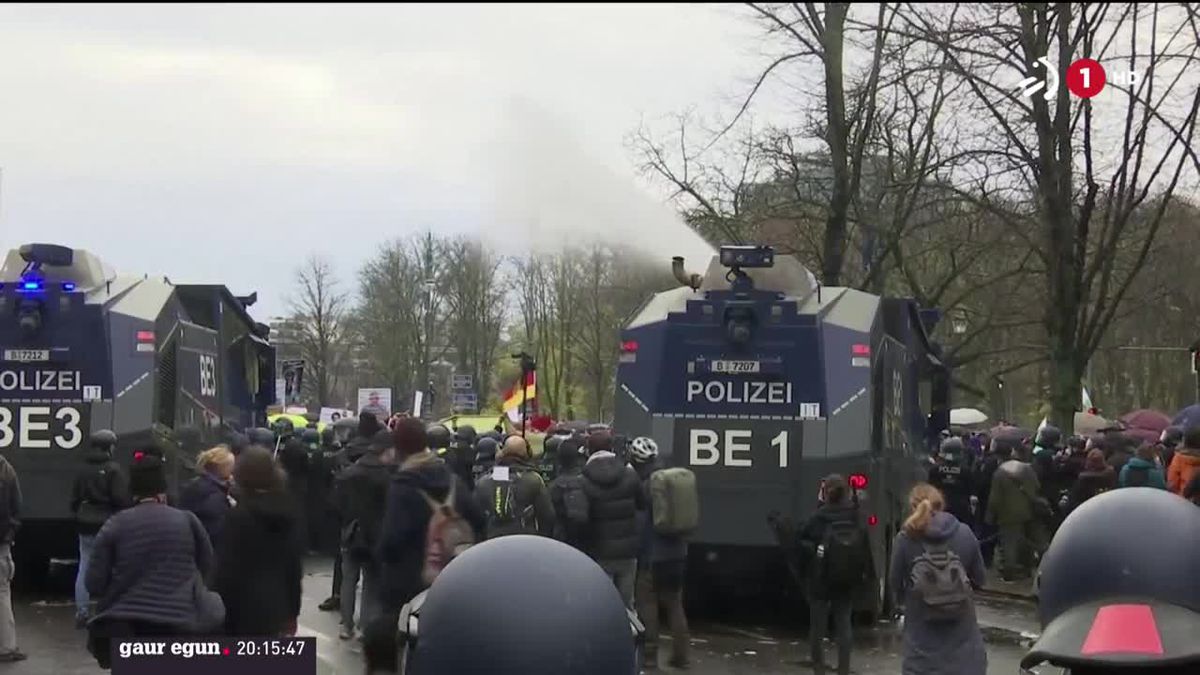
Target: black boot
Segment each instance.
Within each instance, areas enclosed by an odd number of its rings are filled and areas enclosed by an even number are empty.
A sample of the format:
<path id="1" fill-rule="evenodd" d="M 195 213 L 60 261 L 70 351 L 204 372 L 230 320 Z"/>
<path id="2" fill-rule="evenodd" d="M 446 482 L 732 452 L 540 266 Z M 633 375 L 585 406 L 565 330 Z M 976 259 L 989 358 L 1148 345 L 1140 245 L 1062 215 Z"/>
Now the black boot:
<path id="1" fill-rule="evenodd" d="M 319 604 L 319 609 L 322 611 L 335 611 L 340 609 L 340 597 L 336 596 L 331 596 Z"/>

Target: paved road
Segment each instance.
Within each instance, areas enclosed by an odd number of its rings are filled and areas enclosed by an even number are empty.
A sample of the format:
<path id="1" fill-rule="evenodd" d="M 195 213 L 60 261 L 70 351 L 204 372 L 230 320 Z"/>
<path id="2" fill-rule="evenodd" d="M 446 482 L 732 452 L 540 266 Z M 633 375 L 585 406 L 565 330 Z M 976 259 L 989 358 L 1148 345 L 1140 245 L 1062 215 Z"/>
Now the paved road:
<path id="1" fill-rule="evenodd" d="M 693 627 L 693 666 L 690 672 L 700 675 L 766 675 L 801 674 L 811 672 L 803 628 L 747 624 L 729 625 L 712 619 L 696 621 Z M 101 672 L 84 648 L 84 632 L 74 630 L 69 592 L 64 588 L 56 592 L 18 593 L 16 609 L 20 647 L 31 656 L 27 662 L 0 666 L 0 675 L 92 674 Z M 319 675 L 359 675 L 362 671 L 361 649 L 356 641 L 339 641 L 336 614 L 318 611 L 317 606 L 329 590 L 330 574 L 328 561 L 316 560 L 310 562 L 300 623 L 302 634 L 317 637 Z M 894 675 L 900 671 L 900 641 L 895 627 L 889 624 L 859 631 L 852 663 L 855 675 Z M 990 673 L 1013 675 L 1019 673 L 1017 663 L 1024 650 L 1006 639 L 989 642 Z M 1008 605 L 981 610 L 1006 617 L 1022 626 L 1030 621 L 1028 607 Z M 674 672 L 664 667 L 663 673 Z"/>

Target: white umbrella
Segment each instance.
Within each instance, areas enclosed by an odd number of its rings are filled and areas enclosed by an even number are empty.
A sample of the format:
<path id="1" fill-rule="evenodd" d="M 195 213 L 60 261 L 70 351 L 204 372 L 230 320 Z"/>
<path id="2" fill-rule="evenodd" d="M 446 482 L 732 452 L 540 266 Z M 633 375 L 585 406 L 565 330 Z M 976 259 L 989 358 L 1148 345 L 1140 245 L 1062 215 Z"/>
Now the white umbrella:
<path id="1" fill-rule="evenodd" d="M 950 411 L 950 424 L 957 426 L 969 426 L 983 423 L 989 420 L 987 415 L 978 409 L 970 408 L 957 408 Z"/>

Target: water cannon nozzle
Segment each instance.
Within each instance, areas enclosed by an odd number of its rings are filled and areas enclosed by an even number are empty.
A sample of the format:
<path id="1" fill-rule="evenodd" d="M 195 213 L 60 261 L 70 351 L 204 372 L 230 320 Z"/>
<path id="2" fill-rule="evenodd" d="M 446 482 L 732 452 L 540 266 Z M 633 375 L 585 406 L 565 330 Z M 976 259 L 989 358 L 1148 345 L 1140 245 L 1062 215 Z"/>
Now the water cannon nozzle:
<path id="1" fill-rule="evenodd" d="M 685 268 L 685 262 L 683 256 L 674 256 L 672 259 L 672 271 L 675 278 L 682 285 L 698 291 L 704 278 L 701 275 L 687 272 Z"/>

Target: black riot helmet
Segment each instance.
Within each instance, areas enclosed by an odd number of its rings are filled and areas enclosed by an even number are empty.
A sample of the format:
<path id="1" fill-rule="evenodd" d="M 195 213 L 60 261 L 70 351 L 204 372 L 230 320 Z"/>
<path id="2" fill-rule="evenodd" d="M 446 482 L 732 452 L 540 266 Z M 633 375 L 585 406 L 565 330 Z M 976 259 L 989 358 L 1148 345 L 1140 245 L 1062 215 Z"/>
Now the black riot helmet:
<path id="1" fill-rule="evenodd" d="M 476 441 L 478 436 L 475 428 L 471 425 L 460 425 L 455 431 L 455 439 L 460 443 L 473 446 Z"/>
<path id="2" fill-rule="evenodd" d="M 475 463 L 478 465 L 487 464 L 494 462 L 500 444 L 494 439 L 487 436 L 480 438 L 475 447 L 476 451 Z"/>
<path id="3" fill-rule="evenodd" d="M 279 438 L 287 438 L 293 435 L 295 431 L 293 421 L 286 417 L 281 417 L 276 419 L 272 426 L 272 429 Z"/>
<path id="4" fill-rule="evenodd" d="M 114 450 L 118 442 L 118 438 L 114 431 L 106 429 L 101 429 L 92 433 L 89 440 L 92 448 L 98 450 L 111 454 Z"/>
<path id="5" fill-rule="evenodd" d="M 1160 438 L 1161 442 L 1165 447 L 1173 449 L 1177 447 L 1182 443 L 1183 437 L 1183 429 L 1178 426 L 1169 426 L 1161 433 Z"/>
<path id="6" fill-rule="evenodd" d="M 251 444 L 269 448 L 273 447 L 275 440 L 275 434 L 269 429 L 258 427 L 250 430 L 248 434 L 249 440 Z"/>
<path id="7" fill-rule="evenodd" d="M 244 434 L 240 432 L 232 432 L 228 438 L 228 444 L 232 453 L 236 456 L 239 456 L 250 444 L 249 438 Z"/>
<path id="8" fill-rule="evenodd" d="M 564 437 L 557 435 L 552 435 L 545 438 L 543 446 L 543 454 L 548 458 L 553 458 L 557 456 L 558 448 Z"/>
<path id="9" fill-rule="evenodd" d="M 331 447 L 335 445 L 336 441 L 336 433 L 333 425 L 327 425 L 320 433 L 320 441 L 322 445 Z"/>
<path id="10" fill-rule="evenodd" d="M 1035 441 L 1035 445 L 1048 449 L 1058 449 L 1062 447 L 1062 432 L 1056 427 L 1048 425 L 1041 428 L 1037 433 Z"/>
<path id="11" fill-rule="evenodd" d="M 1200 557 L 1200 509 L 1170 492 L 1153 488 L 1137 487 L 1110 491 L 1089 499 L 1064 520 L 1040 564 L 1037 581 L 1039 618 L 1043 628 L 1040 638 L 1020 664 L 1025 669 L 1046 661 L 1085 674 L 1089 669 L 1132 668 L 1132 672 L 1154 673 L 1159 666 L 1191 667 L 1187 672 L 1200 672 L 1200 587 L 1193 570 Z"/>
<path id="12" fill-rule="evenodd" d="M 636 645 L 639 626 L 626 609 L 618 591 L 603 570 L 587 556 L 568 545 L 544 536 L 514 535 L 488 540 L 465 551 L 446 567 L 427 592 L 402 612 L 401 631 L 408 633 L 407 675 L 443 675 L 451 673 L 488 673 L 492 675 L 634 675 L 639 672 Z M 518 575 L 503 584 L 495 584 L 495 570 L 526 569 L 531 559 L 539 562 L 537 575 Z"/>
<path id="13" fill-rule="evenodd" d="M 315 428 L 305 428 L 301 433 L 301 439 L 304 444 L 312 448 L 316 447 L 320 444 L 321 438 L 320 432 Z"/>
<path id="14" fill-rule="evenodd" d="M 939 448 L 939 454 L 945 462 L 952 464 L 956 464 L 961 463 L 965 453 L 965 446 L 961 438 L 954 436 L 943 439 Z"/>
<path id="15" fill-rule="evenodd" d="M 452 440 L 452 435 L 449 429 L 445 425 L 439 424 L 429 425 L 426 433 L 428 446 L 433 450 L 449 448 Z"/>

